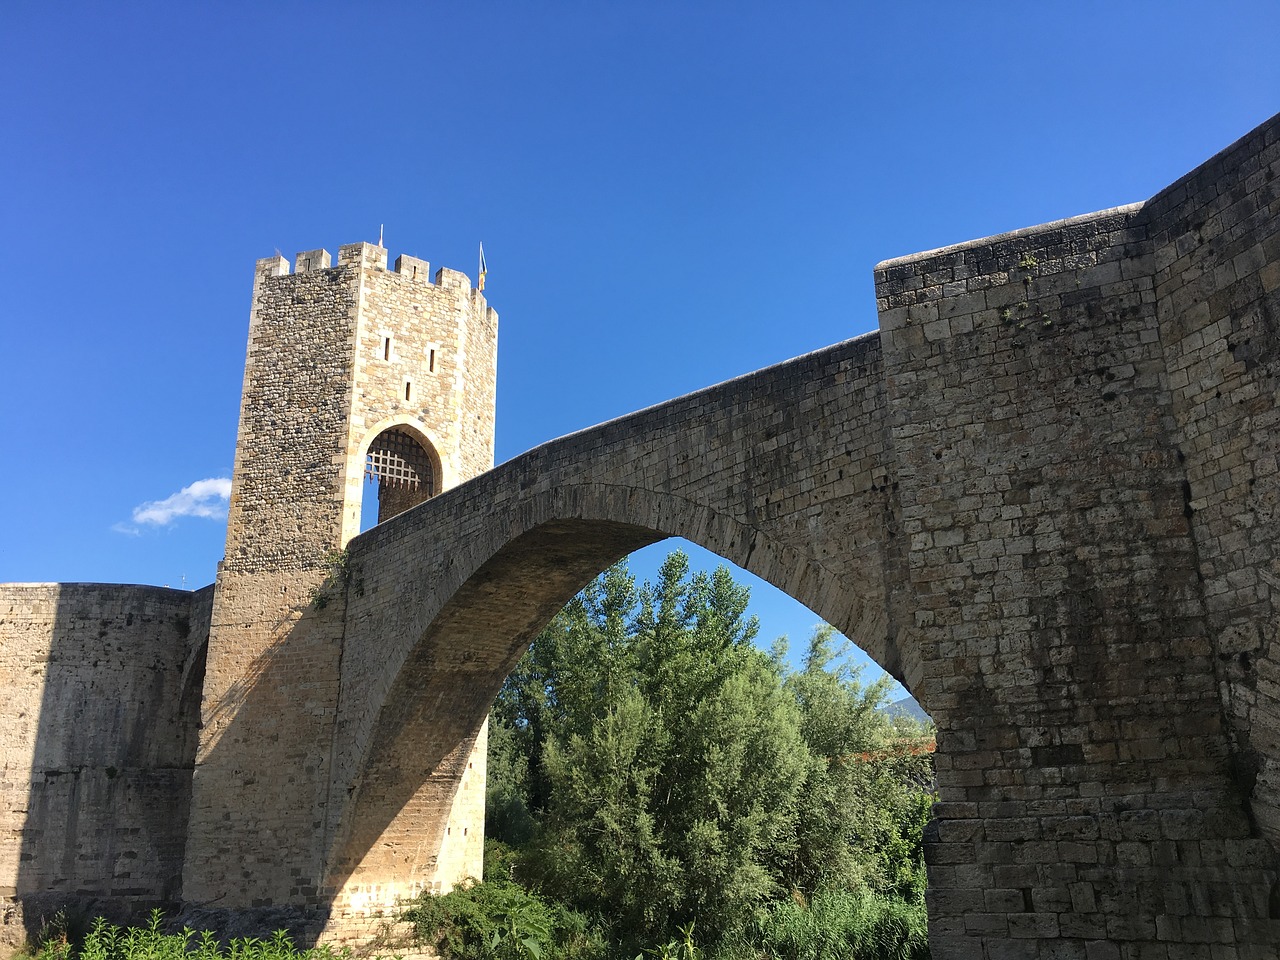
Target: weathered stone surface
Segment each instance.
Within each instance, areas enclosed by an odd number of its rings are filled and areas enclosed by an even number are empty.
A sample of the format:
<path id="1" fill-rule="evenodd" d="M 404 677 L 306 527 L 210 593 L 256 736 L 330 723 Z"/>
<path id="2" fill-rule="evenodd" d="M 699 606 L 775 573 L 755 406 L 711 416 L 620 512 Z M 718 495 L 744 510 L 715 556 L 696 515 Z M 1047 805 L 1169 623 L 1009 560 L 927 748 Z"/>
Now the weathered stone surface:
<path id="1" fill-rule="evenodd" d="M 492 466 L 497 316 L 463 274 L 442 268 L 431 282 L 426 262 L 402 256 L 388 272 L 386 249 L 368 244 L 341 246 L 335 267 L 323 250 L 299 255 L 295 274 L 280 257 L 259 261 L 256 275 L 225 559 L 219 570 L 210 635 L 200 741 L 194 773 L 183 896 L 192 905 L 273 910 L 291 904 L 322 913 L 332 898 L 329 844 L 336 827 L 329 797 L 338 708 L 346 655 L 345 582 L 333 555 L 359 528 L 367 455 L 385 431 L 401 431 L 422 455 L 415 486 L 381 484 L 380 514 L 384 517 Z M 484 737 L 481 717 L 444 778 L 447 809 L 458 794 L 458 831 L 437 809 L 426 836 L 443 835 L 433 848 L 372 885 L 378 905 L 481 872 Z M 372 896 L 367 883 L 349 899 L 362 906 Z"/>
<path id="2" fill-rule="evenodd" d="M 186 827 L 212 587 L 195 593 L 152 587 L 80 584 L 9 584 L 0 586 L 0 827 L 0 943 L 18 942 L 63 908 L 90 908 L 116 917 L 179 900 Z"/>

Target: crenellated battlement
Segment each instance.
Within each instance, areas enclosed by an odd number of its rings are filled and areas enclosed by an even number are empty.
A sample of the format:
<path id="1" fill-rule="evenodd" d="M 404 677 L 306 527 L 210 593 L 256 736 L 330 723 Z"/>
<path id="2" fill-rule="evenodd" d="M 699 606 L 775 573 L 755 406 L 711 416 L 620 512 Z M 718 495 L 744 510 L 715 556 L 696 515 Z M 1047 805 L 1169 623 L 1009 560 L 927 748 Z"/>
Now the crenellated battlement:
<path id="1" fill-rule="evenodd" d="M 338 250 L 338 266 L 354 266 L 385 270 L 387 262 L 387 249 L 378 245 L 362 242 L 340 246 Z"/>
<path id="2" fill-rule="evenodd" d="M 311 272 L 331 268 L 331 258 L 329 252 L 323 249 L 300 252 L 295 258 L 294 272 L 299 273 Z"/>
<path id="3" fill-rule="evenodd" d="M 228 567 L 248 569 L 274 553 L 285 538 L 297 556 L 317 556 L 338 548 L 359 531 L 368 457 L 403 457 L 390 447 L 369 449 L 376 432 L 417 430 L 425 450 L 412 497 L 428 496 L 492 466 L 498 316 L 464 272 L 443 268 L 434 270 L 427 260 L 403 253 L 391 260 L 384 246 L 360 242 L 338 246 L 335 256 L 324 248 L 306 249 L 288 258 L 279 252 L 257 261 L 251 315 L 243 430 L 256 441 L 262 436 L 253 423 L 274 416 L 276 384 L 287 383 L 294 404 L 309 410 L 309 434 L 291 433 L 289 451 L 267 438 L 238 450 L 237 470 L 242 488 L 236 504 L 269 515 L 282 500 L 317 504 L 310 531 L 286 519 L 278 530 L 256 513 L 250 523 L 234 508 L 228 523 Z M 315 475 L 299 467 L 281 471 L 281 463 L 310 463 L 337 444 L 344 450 L 334 475 Z M 391 483 L 379 496 L 378 511 L 389 516 L 411 505 Z M 344 379 L 359 385 L 352 391 L 333 390 Z"/>
<path id="4" fill-rule="evenodd" d="M 329 251 L 322 249 L 307 250 L 296 254 L 291 268 L 288 259 L 278 252 L 270 257 L 256 261 L 256 276 L 276 277 L 305 274 L 340 268 L 370 269 L 396 275 L 411 281 L 435 286 L 454 291 L 468 291 L 474 289 L 470 276 L 463 272 L 447 268 L 438 268 L 433 277 L 429 261 L 406 254 L 396 256 L 392 268 L 388 270 L 388 252 L 385 247 L 365 242 L 339 246 L 336 265 Z"/>
<path id="5" fill-rule="evenodd" d="M 394 266 L 394 272 L 413 280 L 430 280 L 430 265 L 428 261 L 402 254 L 395 259 Z"/>

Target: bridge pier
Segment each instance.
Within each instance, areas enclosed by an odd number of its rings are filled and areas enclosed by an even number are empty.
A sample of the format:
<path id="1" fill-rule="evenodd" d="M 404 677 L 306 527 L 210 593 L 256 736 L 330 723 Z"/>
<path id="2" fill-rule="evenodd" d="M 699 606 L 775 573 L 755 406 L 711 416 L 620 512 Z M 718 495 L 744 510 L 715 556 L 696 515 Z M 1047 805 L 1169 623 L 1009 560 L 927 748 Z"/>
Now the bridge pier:
<path id="1" fill-rule="evenodd" d="M 1280 196 L 1273 179 L 1280 162 L 1275 119 L 1151 201 L 881 264 L 876 273 L 891 428 L 898 467 L 908 590 L 898 596 L 902 646 L 919 650 L 923 663 L 917 696 L 938 723 L 938 817 L 928 850 L 931 941 L 935 958 L 1274 957 L 1280 943 L 1277 843 L 1273 750 L 1249 745 L 1275 741 L 1276 610 L 1268 585 L 1277 573 L 1276 500 L 1276 359 L 1280 354 Z M 1243 632 L 1252 669 L 1237 671 Z"/>

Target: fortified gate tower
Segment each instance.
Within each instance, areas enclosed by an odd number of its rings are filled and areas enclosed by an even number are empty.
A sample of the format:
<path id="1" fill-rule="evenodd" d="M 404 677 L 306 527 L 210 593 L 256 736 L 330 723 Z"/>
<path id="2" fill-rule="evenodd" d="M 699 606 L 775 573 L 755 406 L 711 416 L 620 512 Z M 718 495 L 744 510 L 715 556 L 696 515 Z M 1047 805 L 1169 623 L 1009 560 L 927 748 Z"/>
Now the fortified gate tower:
<path id="1" fill-rule="evenodd" d="M 463 273 L 441 268 L 432 280 L 427 261 L 401 255 L 389 271 L 384 247 L 358 242 L 339 248 L 336 266 L 325 249 L 298 254 L 292 271 L 282 255 L 257 261 L 225 552 L 215 588 L 183 884 L 186 902 L 230 909 L 325 904 L 332 896 L 320 853 L 337 843 L 328 789 L 343 642 L 342 617 L 324 606 L 345 604 L 345 591 L 330 588 L 344 576 L 341 549 L 359 531 L 366 476 L 377 482 L 380 523 L 493 466 L 497 316 Z M 468 840 L 447 844 L 414 884 L 424 888 L 480 873 L 482 830 L 485 737 L 481 731 L 463 787 L 452 800 L 451 817 L 474 827 L 445 832 Z M 244 862 L 243 850 L 260 851 L 260 862 Z"/>

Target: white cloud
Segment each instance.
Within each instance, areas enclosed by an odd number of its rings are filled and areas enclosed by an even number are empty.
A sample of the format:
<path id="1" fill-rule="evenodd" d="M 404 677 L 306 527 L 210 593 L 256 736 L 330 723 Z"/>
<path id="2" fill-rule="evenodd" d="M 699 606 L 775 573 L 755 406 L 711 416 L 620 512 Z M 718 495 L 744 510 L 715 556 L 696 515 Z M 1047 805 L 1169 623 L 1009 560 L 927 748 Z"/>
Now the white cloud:
<path id="1" fill-rule="evenodd" d="M 162 500 L 144 502 L 132 511 L 132 522 L 141 525 L 164 526 L 181 517 L 190 516 L 218 519 L 225 519 L 232 481 L 228 478 L 210 478 L 197 481 L 183 488 L 178 492 Z M 119 532 L 137 532 L 117 525 Z"/>

